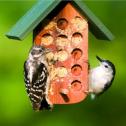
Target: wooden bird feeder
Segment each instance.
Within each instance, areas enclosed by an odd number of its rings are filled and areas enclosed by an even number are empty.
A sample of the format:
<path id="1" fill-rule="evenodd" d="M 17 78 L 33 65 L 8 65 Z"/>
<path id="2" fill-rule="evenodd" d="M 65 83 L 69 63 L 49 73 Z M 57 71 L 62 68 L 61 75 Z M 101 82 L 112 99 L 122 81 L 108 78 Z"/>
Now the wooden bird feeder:
<path id="1" fill-rule="evenodd" d="M 6 34 L 8 38 L 23 40 L 27 36 L 29 32 L 33 31 L 33 40 L 34 44 L 45 46 L 53 51 L 46 55 L 48 60 L 56 59 L 56 63 L 52 64 L 49 64 L 49 68 L 51 80 L 51 83 L 49 91 L 49 98 L 53 104 L 68 104 L 80 102 L 86 98 L 87 94 L 85 93 L 88 89 L 88 31 L 91 31 L 98 39 L 111 40 L 113 39 L 113 35 L 91 11 L 82 1 L 78 0 L 65 1 L 59 0 L 41 0 L 19 20 L 15 26 Z"/>

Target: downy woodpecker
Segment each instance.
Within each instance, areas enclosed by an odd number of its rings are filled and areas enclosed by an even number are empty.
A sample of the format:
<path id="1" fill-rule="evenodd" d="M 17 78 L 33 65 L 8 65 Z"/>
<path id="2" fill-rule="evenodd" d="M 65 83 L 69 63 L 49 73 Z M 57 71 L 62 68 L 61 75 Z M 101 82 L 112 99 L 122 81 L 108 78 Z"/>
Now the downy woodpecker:
<path id="1" fill-rule="evenodd" d="M 49 76 L 48 65 L 45 56 L 45 54 L 49 52 L 49 49 L 47 49 L 41 46 L 33 46 L 31 50 L 30 51 L 28 58 L 25 62 L 24 65 L 24 78 L 26 85 L 26 90 L 30 99 L 31 102 L 34 110 L 38 111 L 42 109 L 51 109 L 52 107 L 52 105 L 48 98 L 48 93 L 50 81 Z"/>

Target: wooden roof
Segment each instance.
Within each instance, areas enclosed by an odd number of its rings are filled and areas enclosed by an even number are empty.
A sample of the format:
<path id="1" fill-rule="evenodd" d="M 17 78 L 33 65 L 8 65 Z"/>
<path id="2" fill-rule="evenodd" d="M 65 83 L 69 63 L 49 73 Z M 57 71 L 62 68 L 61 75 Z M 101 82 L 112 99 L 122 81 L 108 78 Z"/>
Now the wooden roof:
<path id="1" fill-rule="evenodd" d="M 43 20 L 47 17 L 46 16 L 62 2 L 67 2 L 60 0 L 39 0 L 24 16 L 14 25 L 6 35 L 7 37 L 12 39 L 23 40 L 30 32 L 34 30 L 37 25 Z M 89 23 L 89 27 L 90 31 L 94 34 L 96 38 L 106 40 L 113 40 L 114 37 L 107 27 L 95 16 L 91 10 L 87 7 L 83 1 L 79 0 L 69 0 L 71 1 L 66 1 L 69 2 L 70 2 L 77 8 L 79 12 L 87 18 Z"/>

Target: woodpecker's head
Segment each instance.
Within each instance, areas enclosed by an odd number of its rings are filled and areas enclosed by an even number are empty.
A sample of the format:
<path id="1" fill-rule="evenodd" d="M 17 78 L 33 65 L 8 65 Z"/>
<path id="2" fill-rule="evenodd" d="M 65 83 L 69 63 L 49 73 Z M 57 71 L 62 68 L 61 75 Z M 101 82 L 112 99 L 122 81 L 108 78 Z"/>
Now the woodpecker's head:
<path id="1" fill-rule="evenodd" d="M 30 51 L 30 55 L 29 56 L 33 58 L 39 58 L 49 52 L 49 49 L 45 48 L 44 47 L 35 45 L 35 47 L 34 45 Z"/>
<path id="2" fill-rule="evenodd" d="M 107 72 L 112 72 L 113 75 L 115 75 L 115 68 L 114 64 L 110 61 L 109 60 L 101 59 L 100 57 L 96 56 L 96 57 L 100 62 L 100 66 Z"/>

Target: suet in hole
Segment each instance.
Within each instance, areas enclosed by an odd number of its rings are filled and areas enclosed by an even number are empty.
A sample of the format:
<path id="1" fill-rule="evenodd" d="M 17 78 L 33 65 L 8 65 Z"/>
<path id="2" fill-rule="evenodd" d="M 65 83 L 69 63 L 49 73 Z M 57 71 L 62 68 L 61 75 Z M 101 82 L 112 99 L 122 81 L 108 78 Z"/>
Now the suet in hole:
<path id="1" fill-rule="evenodd" d="M 56 40 L 56 43 L 57 47 L 62 47 L 60 48 L 58 49 L 63 49 L 64 47 L 69 45 L 70 43 L 66 35 L 59 35 Z"/>
<path id="2" fill-rule="evenodd" d="M 81 82 L 77 80 L 74 80 L 71 84 L 71 88 L 75 90 L 76 91 L 77 91 L 81 90 L 82 86 Z"/>
<path id="3" fill-rule="evenodd" d="M 57 55 L 57 60 L 59 61 L 63 61 L 67 60 L 68 56 L 68 54 L 65 50 L 61 50 L 57 52 L 56 57 Z"/>
<path id="4" fill-rule="evenodd" d="M 77 46 L 82 42 L 82 38 L 83 38 L 82 34 L 78 32 L 75 32 L 72 36 L 72 44 L 73 46 Z"/>
<path id="5" fill-rule="evenodd" d="M 50 21 L 49 24 L 44 27 L 44 30 L 48 30 L 52 29 L 56 27 L 56 22 L 52 21 Z"/>
<path id="6" fill-rule="evenodd" d="M 62 67 L 58 67 L 57 70 L 57 76 L 60 77 L 66 77 L 68 73 L 67 69 L 63 66 Z"/>
<path id="7" fill-rule="evenodd" d="M 68 21 L 64 18 L 60 18 L 57 22 L 57 27 L 62 30 L 65 30 L 68 25 Z"/>
<path id="8" fill-rule="evenodd" d="M 82 68 L 79 64 L 75 64 L 71 69 L 72 74 L 76 76 L 80 75 L 82 70 Z"/>
<path id="9" fill-rule="evenodd" d="M 82 54 L 82 50 L 78 48 L 76 48 L 72 51 L 71 55 L 72 53 L 72 57 L 76 60 L 79 60 L 81 58 Z"/>
<path id="10" fill-rule="evenodd" d="M 41 44 L 48 46 L 49 45 L 53 43 L 53 37 L 48 33 L 47 33 L 43 35 L 41 39 Z"/>
<path id="11" fill-rule="evenodd" d="M 80 20 L 86 22 L 87 22 L 87 19 L 83 17 L 83 18 L 79 16 L 75 16 L 76 21 L 77 20 Z"/>
<path id="12" fill-rule="evenodd" d="M 87 20 L 82 18 L 82 17 L 77 16 L 73 19 L 72 20 L 71 22 L 76 29 L 78 31 L 82 32 L 82 30 L 84 30 L 86 28 L 87 24 Z"/>

